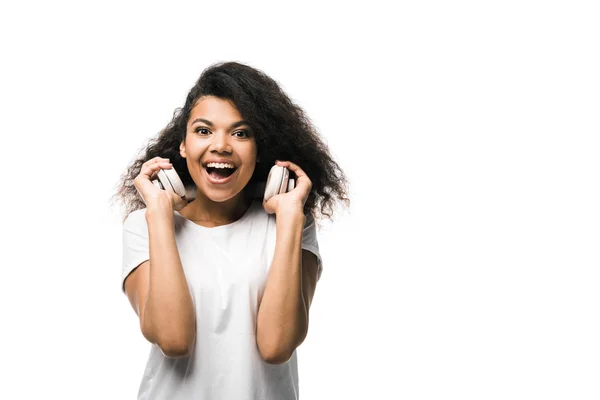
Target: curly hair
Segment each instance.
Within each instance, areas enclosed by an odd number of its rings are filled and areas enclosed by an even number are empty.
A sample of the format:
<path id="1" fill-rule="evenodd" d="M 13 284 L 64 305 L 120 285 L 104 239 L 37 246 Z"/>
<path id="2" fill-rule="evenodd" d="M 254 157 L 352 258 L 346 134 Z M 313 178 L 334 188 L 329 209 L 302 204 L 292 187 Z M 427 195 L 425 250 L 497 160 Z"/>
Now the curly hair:
<path id="1" fill-rule="evenodd" d="M 115 196 L 126 206 L 123 222 L 131 212 L 145 207 L 138 194 L 133 182 L 140 171 L 143 163 L 157 156 L 168 158 L 185 185 L 194 184 L 187 167 L 186 160 L 179 154 L 179 146 L 186 135 L 186 127 L 192 110 L 198 100 L 205 96 L 213 96 L 231 101 L 255 134 L 259 161 L 248 185 L 266 181 L 270 169 L 276 160 L 289 160 L 300 166 L 312 181 L 312 189 L 305 203 L 304 212 L 318 219 L 325 217 L 331 220 L 336 203 L 341 203 L 349 207 L 348 182 L 343 171 L 333 158 L 326 144 L 303 110 L 286 95 L 277 82 L 258 69 L 236 62 L 223 62 L 211 65 L 203 71 L 193 88 L 188 92 L 184 107 L 176 109 L 170 122 L 156 137 L 149 140 L 147 146 L 141 148 L 136 158 L 121 176 Z"/>

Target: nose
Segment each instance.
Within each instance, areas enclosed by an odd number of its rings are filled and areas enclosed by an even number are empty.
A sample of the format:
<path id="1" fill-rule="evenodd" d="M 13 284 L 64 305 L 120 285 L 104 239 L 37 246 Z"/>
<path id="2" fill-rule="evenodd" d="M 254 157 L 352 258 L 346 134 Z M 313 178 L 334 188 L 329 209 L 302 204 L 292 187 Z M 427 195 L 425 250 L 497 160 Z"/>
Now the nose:
<path id="1" fill-rule="evenodd" d="M 213 133 L 210 149 L 212 152 L 223 153 L 231 153 L 232 150 L 229 141 L 229 135 L 221 132 L 222 133 Z"/>

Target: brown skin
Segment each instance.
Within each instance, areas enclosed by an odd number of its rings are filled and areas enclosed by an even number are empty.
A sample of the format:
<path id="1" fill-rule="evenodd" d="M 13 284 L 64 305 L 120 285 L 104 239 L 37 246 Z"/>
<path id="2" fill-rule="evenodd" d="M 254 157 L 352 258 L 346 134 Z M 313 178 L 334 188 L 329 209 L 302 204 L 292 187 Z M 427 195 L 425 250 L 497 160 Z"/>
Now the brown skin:
<path id="1" fill-rule="evenodd" d="M 288 361 L 293 352 L 304 340 L 308 331 L 310 305 L 316 288 L 318 267 L 316 256 L 312 253 L 301 249 L 302 232 L 305 222 L 303 208 L 312 187 L 312 183 L 304 171 L 297 165 L 289 161 L 278 161 L 277 165 L 286 167 L 297 176 L 296 186 L 292 191 L 275 196 L 263 204 L 265 211 L 271 214 L 276 213 L 276 240 L 275 253 L 258 313 L 257 324 L 257 342 L 261 356 L 269 363 L 282 363 Z"/>
<path id="2" fill-rule="evenodd" d="M 239 218 L 245 211 L 249 205 L 244 201 L 243 190 L 251 178 L 255 168 L 257 151 L 256 143 L 249 126 L 243 123 L 243 118 L 235 107 L 230 101 L 211 96 L 199 98 L 192 110 L 187 125 L 187 131 L 185 139 L 180 146 L 180 154 L 186 161 L 188 169 L 198 189 L 196 199 L 181 211 L 182 215 L 191 220 L 202 225 L 214 226 L 215 223 L 224 224 L 231 222 Z M 209 182 L 203 163 L 207 160 L 212 158 L 226 159 L 231 161 L 237 168 L 233 175 L 233 180 L 227 184 L 216 185 Z"/>
<path id="3" fill-rule="evenodd" d="M 173 192 L 159 189 L 151 183 L 151 179 L 155 178 L 160 169 L 171 169 L 172 165 L 167 158 L 156 157 L 149 160 L 142 165 L 139 175 L 134 180 L 134 185 L 140 195 L 145 199 L 147 204 L 157 202 L 160 198 L 164 201 L 171 202 L 173 209 L 179 211 L 186 205 L 186 201 Z"/>
<path id="4" fill-rule="evenodd" d="M 233 222 L 243 214 L 249 205 L 244 202 L 243 190 L 253 174 L 256 163 L 257 148 L 249 126 L 240 124 L 242 117 L 230 101 L 208 96 L 198 100 L 192 111 L 185 140 L 181 143 L 180 154 L 185 158 L 191 175 L 198 188 L 195 200 L 185 206 L 175 194 L 157 189 L 150 181 L 159 168 L 171 168 L 165 159 L 150 160 L 145 164 L 135 182 L 136 187 L 147 201 L 146 217 L 150 235 L 150 260 L 143 263 L 129 275 L 125 283 L 125 290 L 133 308 L 139 316 L 143 334 L 150 342 L 158 344 L 165 355 L 176 358 L 189 355 L 193 349 L 195 334 L 195 316 L 192 300 L 176 246 L 173 225 L 173 210 L 179 210 L 183 216 L 205 226 L 217 226 Z M 265 211 L 276 216 L 277 231 L 275 253 L 258 313 L 257 322 L 257 346 L 262 358 L 269 363 L 278 364 L 288 360 L 307 335 L 310 309 L 317 282 L 317 258 L 310 252 L 301 249 L 301 240 L 305 219 L 303 208 L 313 183 L 299 166 L 288 161 L 276 163 L 289 169 L 297 176 L 296 187 L 288 193 L 277 195 L 263 204 Z M 237 166 L 234 178 L 225 185 L 210 184 L 202 162 L 213 157 L 228 159 Z M 197 121 L 198 117 L 211 123 Z"/>

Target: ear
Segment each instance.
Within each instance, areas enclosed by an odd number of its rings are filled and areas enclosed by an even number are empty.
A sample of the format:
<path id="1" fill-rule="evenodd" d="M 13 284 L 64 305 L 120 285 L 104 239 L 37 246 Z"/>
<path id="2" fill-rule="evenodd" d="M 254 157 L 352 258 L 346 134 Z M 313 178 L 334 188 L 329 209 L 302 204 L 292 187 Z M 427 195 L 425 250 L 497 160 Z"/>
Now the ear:
<path id="1" fill-rule="evenodd" d="M 179 150 L 180 148 L 180 153 L 181 157 L 185 159 L 186 158 L 185 145 L 185 138 L 180 144 Z"/>

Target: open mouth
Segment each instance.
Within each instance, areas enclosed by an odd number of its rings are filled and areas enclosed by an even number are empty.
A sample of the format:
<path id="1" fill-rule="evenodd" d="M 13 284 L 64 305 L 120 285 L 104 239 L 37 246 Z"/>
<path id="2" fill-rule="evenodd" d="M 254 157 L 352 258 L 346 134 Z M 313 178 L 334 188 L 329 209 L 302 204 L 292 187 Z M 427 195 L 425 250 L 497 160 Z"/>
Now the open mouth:
<path id="1" fill-rule="evenodd" d="M 209 162 L 203 165 L 210 181 L 214 183 L 227 183 L 238 168 L 232 163 Z"/>
<path id="2" fill-rule="evenodd" d="M 213 179 L 218 180 L 226 179 L 227 178 L 233 174 L 237 168 L 223 168 L 207 167 L 206 170 L 207 172 Z"/>

